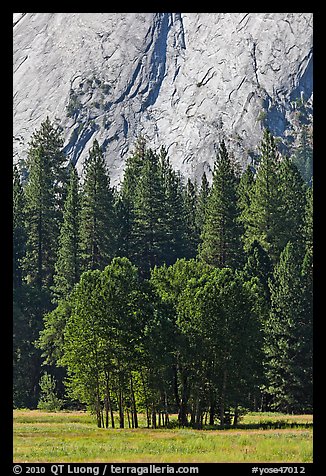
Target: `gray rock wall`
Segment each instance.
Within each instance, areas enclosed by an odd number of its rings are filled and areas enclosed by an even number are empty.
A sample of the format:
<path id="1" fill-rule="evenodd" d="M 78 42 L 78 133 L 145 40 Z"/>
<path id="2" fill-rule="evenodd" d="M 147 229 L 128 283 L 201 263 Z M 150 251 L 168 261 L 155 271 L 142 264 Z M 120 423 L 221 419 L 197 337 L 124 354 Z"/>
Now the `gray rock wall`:
<path id="1" fill-rule="evenodd" d="M 80 170 L 94 138 L 103 146 L 113 183 L 118 183 L 123 173 L 125 160 L 132 150 L 137 135 L 143 134 L 154 149 L 163 144 L 167 147 L 172 164 L 186 176 L 199 179 L 204 169 L 210 173 L 219 139 L 224 135 L 230 149 L 244 166 L 260 144 L 262 127 L 267 124 L 275 135 L 286 137 L 296 134 L 292 119 L 296 100 L 302 98 L 312 109 L 312 37 L 313 33 L 312 14 L 306 13 L 62 13 L 27 13 L 14 15 L 14 160 L 24 157 L 31 133 L 38 128 L 47 115 L 53 120 L 57 119 L 64 131 L 66 151 Z"/>

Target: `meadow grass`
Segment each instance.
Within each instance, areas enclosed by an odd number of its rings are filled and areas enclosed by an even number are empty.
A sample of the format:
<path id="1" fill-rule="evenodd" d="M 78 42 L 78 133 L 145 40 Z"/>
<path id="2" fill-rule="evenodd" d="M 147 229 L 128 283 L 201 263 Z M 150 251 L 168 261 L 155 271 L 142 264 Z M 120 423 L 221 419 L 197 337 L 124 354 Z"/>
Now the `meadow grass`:
<path id="1" fill-rule="evenodd" d="M 293 415 L 254 413 L 246 415 L 241 422 L 241 429 L 214 430 L 174 429 L 149 429 L 145 428 L 131 429 L 98 429 L 92 416 L 83 412 L 65 412 L 51 413 L 35 410 L 14 410 L 14 462 L 130 462 L 177 463 L 212 462 L 312 462 L 312 415 Z M 284 425 L 281 429 L 260 429 L 259 425 L 266 422 L 273 423 L 281 422 L 290 424 L 288 428 Z M 243 429 L 247 424 L 250 429 Z"/>

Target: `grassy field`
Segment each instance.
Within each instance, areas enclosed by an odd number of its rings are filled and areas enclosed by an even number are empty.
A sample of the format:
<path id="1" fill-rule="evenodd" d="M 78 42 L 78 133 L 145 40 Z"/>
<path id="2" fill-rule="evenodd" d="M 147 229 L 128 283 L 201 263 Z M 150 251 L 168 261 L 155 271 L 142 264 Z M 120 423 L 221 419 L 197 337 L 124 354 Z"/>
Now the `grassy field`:
<path id="1" fill-rule="evenodd" d="M 251 413 L 243 418 L 241 428 L 224 430 L 160 429 L 153 430 L 144 428 L 134 429 L 98 429 L 93 419 L 89 414 L 81 412 L 69 412 L 49 413 L 36 410 L 14 410 L 14 462 L 72 462 L 121 462 L 186 463 L 199 462 L 312 462 L 312 415 L 288 415 L 269 413 Z"/>

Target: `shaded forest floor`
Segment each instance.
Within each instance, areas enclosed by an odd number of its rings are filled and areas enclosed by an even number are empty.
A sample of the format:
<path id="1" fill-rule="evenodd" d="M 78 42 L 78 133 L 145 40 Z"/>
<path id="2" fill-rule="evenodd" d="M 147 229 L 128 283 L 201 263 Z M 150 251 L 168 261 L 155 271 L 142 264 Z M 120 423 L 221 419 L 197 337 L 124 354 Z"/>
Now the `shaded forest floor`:
<path id="1" fill-rule="evenodd" d="M 98 429 L 92 416 L 84 412 L 66 412 L 50 413 L 37 410 L 14 410 L 14 462 L 96 462 L 163 463 L 238 462 L 312 462 L 312 435 L 313 419 L 312 415 L 286 415 L 278 413 L 250 413 L 243 418 L 237 427 L 222 430 L 217 428 L 199 430 L 189 429 L 148 429 L 144 427 L 144 417 L 140 419 L 140 429 Z"/>

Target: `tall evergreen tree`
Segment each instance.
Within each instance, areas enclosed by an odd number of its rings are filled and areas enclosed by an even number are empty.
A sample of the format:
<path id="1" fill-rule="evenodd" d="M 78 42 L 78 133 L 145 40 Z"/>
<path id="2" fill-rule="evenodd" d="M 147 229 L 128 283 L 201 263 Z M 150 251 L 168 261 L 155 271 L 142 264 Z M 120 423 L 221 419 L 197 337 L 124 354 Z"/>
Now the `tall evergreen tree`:
<path id="1" fill-rule="evenodd" d="M 245 276 L 249 279 L 253 277 L 257 277 L 262 287 L 263 293 L 264 298 L 266 302 L 266 310 L 269 310 L 270 294 L 269 284 L 272 279 L 273 267 L 270 259 L 267 253 L 257 241 L 254 241 L 250 246 L 247 255 L 247 259 L 243 269 Z"/>
<path id="2" fill-rule="evenodd" d="M 246 233 L 252 225 L 251 208 L 251 198 L 253 191 L 253 187 L 255 180 L 254 170 L 249 164 L 246 169 L 241 176 L 238 186 L 237 192 L 238 198 L 237 197 L 238 204 L 239 210 L 240 208 L 239 223 L 242 228 L 242 240 L 244 246 L 246 242 Z"/>
<path id="3" fill-rule="evenodd" d="M 165 238 L 164 257 L 164 262 L 169 265 L 174 263 L 177 259 L 183 257 L 186 252 L 185 245 L 186 237 L 185 208 L 183 198 L 183 192 L 180 178 L 173 169 L 166 151 L 164 147 L 161 147 L 158 157 L 159 161 L 159 167 L 161 172 L 164 194 L 164 207 L 161 212 L 164 229 Z"/>
<path id="4" fill-rule="evenodd" d="M 110 186 L 110 180 L 101 149 L 97 141 L 98 140 L 94 140 L 93 146 L 85 163 L 84 168 L 84 180 L 81 197 L 80 230 L 82 261 L 82 270 L 99 269 L 103 269 L 114 256 L 116 248 L 116 222 L 114 213 L 113 192 Z"/>
<path id="5" fill-rule="evenodd" d="M 118 251 L 118 255 L 130 258 L 135 254 L 135 250 L 137 247 L 132 238 L 132 231 L 134 226 L 135 214 L 134 210 L 135 206 L 136 188 L 141 176 L 142 170 L 144 163 L 146 151 L 146 141 L 143 136 L 139 136 L 136 141 L 133 153 L 127 160 L 120 192 L 119 196 L 116 203 L 116 207 L 119 226 Z"/>
<path id="6" fill-rule="evenodd" d="M 304 222 L 304 231 L 303 231 L 305 243 L 305 252 L 302 265 L 303 299 L 303 313 L 306 317 L 306 321 L 310 323 L 310 337 L 312 340 L 311 331 L 312 333 L 313 313 L 313 238 L 313 185 L 311 182 L 311 188 L 308 188 L 306 195 L 306 204 Z M 309 357 L 312 361 L 312 356 Z M 312 347 L 310 351 L 312 354 Z"/>
<path id="7" fill-rule="evenodd" d="M 60 231 L 58 257 L 55 265 L 54 286 L 54 293 L 57 300 L 65 299 L 72 290 L 75 284 L 79 281 L 81 265 L 80 246 L 80 204 L 78 180 L 78 174 L 73 164 L 70 164 L 70 170 L 69 183 L 67 189 L 67 197 L 64 205 L 63 220 Z"/>
<path id="8" fill-rule="evenodd" d="M 212 188 L 208 201 L 207 214 L 201 237 L 202 241 L 199 252 L 200 257 L 209 264 L 219 267 L 231 267 L 235 268 L 241 266 L 242 260 L 241 244 L 240 240 L 241 234 L 241 229 L 238 222 L 239 212 L 237 205 L 237 186 L 238 182 L 234 166 L 231 161 L 224 142 L 221 142 L 214 167 Z"/>
<path id="9" fill-rule="evenodd" d="M 279 159 L 274 138 L 269 131 L 265 128 L 260 148 L 260 159 L 255 181 L 252 191 L 250 205 L 248 213 L 242 215 L 244 222 L 245 231 L 244 236 L 245 248 L 247 249 L 254 240 L 257 240 L 270 255 L 273 261 L 276 262 L 284 245 L 282 234 L 282 198 L 280 194 Z"/>
<path id="10" fill-rule="evenodd" d="M 313 172 L 313 157 L 312 134 L 312 129 L 306 124 L 302 124 L 300 133 L 299 144 L 298 148 L 297 148 L 293 159 L 295 164 L 298 168 L 304 181 L 310 186 L 312 182 Z"/>
<path id="11" fill-rule="evenodd" d="M 62 140 L 58 129 L 47 118 L 45 122 L 41 124 L 40 130 L 34 133 L 31 139 L 27 162 L 29 172 L 28 179 L 25 189 L 26 207 L 27 250 L 25 260 L 25 266 L 28 283 L 35 284 L 39 287 L 51 285 L 53 280 L 54 266 L 57 252 L 59 229 L 62 218 L 62 205 L 65 185 L 63 181 L 65 177 L 65 157 L 62 153 Z"/>
<path id="12" fill-rule="evenodd" d="M 312 407 L 312 326 L 311 315 L 306 313 L 300 258 L 294 245 L 290 241 L 281 254 L 274 271 L 274 279 L 270 286 L 271 292 L 271 307 L 270 316 L 266 326 L 266 344 L 268 391 L 273 397 L 273 407 L 277 410 L 289 412 L 300 412 L 311 411 Z"/>
<path id="13" fill-rule="evenodd" d="M 203 230 L 203 226 L 205 222 L 208 203 L 208 199 L 210 192 L 210 187 L 205 171 L 202 176 L 201 185 L 198 194 L 196 213 L 196 225 L 200 236 Z"/>
<path id="14" fill-rule="evenodd" d="M 305 211 L 306 193 L 306 189 L 307 187 L 298 169 L 291 159 L 285 156 L 280 165 L 280 181 L 279 192 L 281 197 L 282 235 L 279 239 L 282 239 L 281 246 L 285 247 L 285 246 L 290 240 L 299 250 L 303 255 L 304 249 L 304 243 L 303 232 Z"/>
<path id="15" fill-rule="evenodd" d="M 13 176 L 13 284 L 15 288 L 22 284 L 23 276 L 23 271 L 22 266 L 26 248 L 26 235 L 25 212 L 25 195 L 22 187 L 19 173 L 17 167 L 14 165 Z"/>
<path id="16" fill-rule="evenodd" d="M 303 235 L 305 247 L 305 252 L 304 265 L 305 271 L 310 275 L 311 283 L 313 276 L 313 182 L 310 188 L 307 189 L 306 194 L 306 201 L 304 215 L 303 231 Z"/>
<path id="17" fill-rule="evenodd" d="M 164 260 L 165 236 L 165 219 L 161 217 L 165 212 L 165 201 L 164 190 L 157 155 L 150 149 L 146 152 L 141 175 L 136 189 L 134 215 L 135 217 L 132 233 L 132 240 L 135 245 L 135 249 L 132 258 L 134 262 L 140 269 L 144 276 L 148 275 L 150 269 L 156 265 L 162 264 Z"/>
<path id="18" fill-rule="evenodd" d="M 61 222 L 63 206 L 66 194 L 66 187 L 68 180 L 67 158 L 63 151 L 64 141 L 61 128 L 50 121 L 48 115 L 45 120 L 41 123 L 39 130 L 35 131 L 31 138 L 30 145 L 30 150 L 38 149 L 41 145 L 42 149 L 42 153 L 49 164 L 50 181 L 51 181 L 53 187 L 55 198 L 57 215 L 57 219 Z M 27 164 L 29 168 L 29 159 L 30 155 L 27 160 Z"/>
<path id="19" fill-rule="evenodd" d="M 190 259 L 196 257 L 199 241 L 199 230 L 197 224 L 196 216 L 197 204 L 197 192 L 195 184 L 188 178 L 186 186 L 184 193 L 184 198 L 186 217 L 186 258 Z"/>

